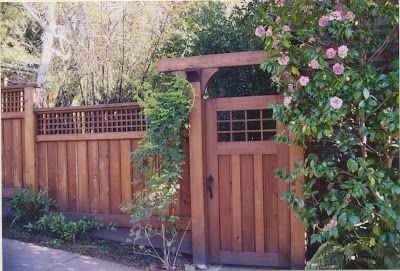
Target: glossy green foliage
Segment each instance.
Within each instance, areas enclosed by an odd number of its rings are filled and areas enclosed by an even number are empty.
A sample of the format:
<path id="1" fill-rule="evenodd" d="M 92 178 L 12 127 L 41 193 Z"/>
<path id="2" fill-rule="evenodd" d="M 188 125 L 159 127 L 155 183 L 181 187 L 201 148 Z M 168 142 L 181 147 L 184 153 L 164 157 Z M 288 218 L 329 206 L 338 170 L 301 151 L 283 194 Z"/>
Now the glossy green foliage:
<path id="1" fill-rule="evenodd" d="M 279 92 L 285 96 L 285 104 L 274 104 L 274 117 L 292 132 L 293 138 L 289 139 L 286 135 L 277 135 L 278 141 L 289 142 L 305 147 L 308 155 L 303 163 L 297 162 L 292 173 L 279 169 L 276 175 L 293 186 L 283 196 L 302 219 L 310 233 L 309 238 L 310 244 L 317 244 L 332 240 L 344 244 L 351 244 L 366 251 L 372 251 L 379 246 L 397 252 L 400 245 L 400 188 L 398 162 L 399 148 L 399 77 L 397 33 L 398 29 L 398 6 L 392 1 L 362 1 L 350 0 L 347 4 L 328 1 L 274 1 L 260 5 L 260 25 L 271 32 L 260 36 L 265 43 L 265 50 L 270 55 L 261 66 L 265 70 L 272 73 Z M 294 186 L 299 176 L 306 176 L 301 197 L 295 195 Z M 328 48 L 335 50 L 336 55 L 328 57 Z"/>

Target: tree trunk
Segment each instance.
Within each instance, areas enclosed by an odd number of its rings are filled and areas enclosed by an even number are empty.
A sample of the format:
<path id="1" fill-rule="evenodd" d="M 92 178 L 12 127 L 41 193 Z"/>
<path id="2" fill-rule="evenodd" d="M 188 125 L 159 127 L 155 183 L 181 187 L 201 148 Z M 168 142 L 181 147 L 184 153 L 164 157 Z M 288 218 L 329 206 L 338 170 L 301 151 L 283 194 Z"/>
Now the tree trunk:
<path id="1" fill-rule="evenodd" d="M 40 106 L 45 106 L 45 101 L 44 88 L 46 83 L 48 70 L 52 59 L 53 53 L 53 45 L 54 39 L 56 32 L 56 27 L 57 27 L 55 19 L 55 3 L 53 2 L 48 3 L 46 21 L 47 21 L 44 25 L 43 33 L 41 38 L 42 42 L 41 57 L 39 66 L 38 70 L 37 81 L 38 86 L 42 89 L 39 96 L 39 102 Z"/>

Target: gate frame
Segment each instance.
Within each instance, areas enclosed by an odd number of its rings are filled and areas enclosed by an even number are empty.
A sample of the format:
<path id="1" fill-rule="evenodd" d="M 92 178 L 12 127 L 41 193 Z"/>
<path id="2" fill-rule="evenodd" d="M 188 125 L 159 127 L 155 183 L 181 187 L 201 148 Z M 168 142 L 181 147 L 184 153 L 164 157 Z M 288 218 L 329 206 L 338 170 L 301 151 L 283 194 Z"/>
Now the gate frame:
<path id="1" fill-rule="evenodd" d="M 206 205 L 207 203 L 206 199 L 205 172 L 206 168 L 205 119 L 204 104 L 202 96 L 210 79 L 217 73 L 220 68 L 259 65 L 268 57 L 264 51 L 250 51 L 244 52 L 217 54 L 187 57 L 163 59 L 158 62 L 158 71 L 172 73 L 189 81 L 195 90 L 193 107 L 189 119 L 191 130 L 189 136 L 190 170 L 191 204 L 192 230 L 192 240 L 193 262 L 196 264 L 206 264 L 208 261 L 208 237 Z M 292 269 L 304 269 L 305 263 L 305 230 L 301 220 L 291 209 L 290 224 L 290 260 Z M 289 144 L 289 163 L 288 167 L 291 172 L 294 168 L 294 161 L 301 159 L 304 160 L 304 149 L 296 145 Z M 299 196 L 301 192 L 301 186 L 304 181 L 304 177 L 300 177 L 296 183 L 295 189 Z"/>

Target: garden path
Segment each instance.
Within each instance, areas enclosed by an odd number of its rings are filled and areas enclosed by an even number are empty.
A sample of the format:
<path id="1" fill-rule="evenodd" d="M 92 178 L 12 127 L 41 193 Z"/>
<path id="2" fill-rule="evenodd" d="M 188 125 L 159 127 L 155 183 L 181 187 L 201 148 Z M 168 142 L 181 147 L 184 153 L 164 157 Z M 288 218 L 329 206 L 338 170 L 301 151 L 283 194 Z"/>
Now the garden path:
<path id="1" fill-rule="evenodd" d="M 3 270 L 6 271 L 40 271 L 67 271 L 90 271 L 94 270 L 99 271 L 139 271 L 139 269 L 95 258 L 72 253 L 50 248 L 40 246 L 15 240 L 7 239 L 3 238 Z"/>

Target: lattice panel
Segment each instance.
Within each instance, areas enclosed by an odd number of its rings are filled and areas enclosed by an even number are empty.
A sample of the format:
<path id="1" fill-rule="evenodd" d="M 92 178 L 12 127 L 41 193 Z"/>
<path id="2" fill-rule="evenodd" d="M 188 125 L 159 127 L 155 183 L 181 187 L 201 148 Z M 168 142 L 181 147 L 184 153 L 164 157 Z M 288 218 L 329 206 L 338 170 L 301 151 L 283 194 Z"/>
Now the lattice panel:
<path id="1" fill-rule="evenodd" d="M 53 112 L 37 113 L 38 129 L 38 134 L 41 135 L 69 134 L 79 134 L 100 133 L 119 132 L 146 131 L 146 124 L 144 116 L 140 108 L 125 108 L 123 109 L 104 109 L 85 111 L 77 111 Z"/>
<path id="2" fill-rule="evenodd" d="M 258 109 L 254 110 L 246 110 L 224 111 L 217 111 L 217 134 L 218 132 L 217 141 L 220 142 L 245 141 L 260 141 L 273 140 L 273 138 L 276 133 L 276 122 L 272 117 L 272 109 Z"/>
<path id="3" fill-rule="evenodd" d="M 24 90 L 22 89 L 14 89 L 12 90 L 2 90 L 1 93 L 1 103 L 2 107 L 1 108 L 1 112 L 5 113 L 10 112 L 23 112 L 24 110 Z"/>

